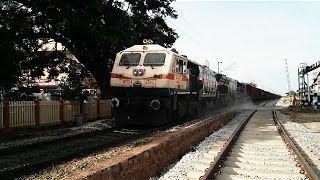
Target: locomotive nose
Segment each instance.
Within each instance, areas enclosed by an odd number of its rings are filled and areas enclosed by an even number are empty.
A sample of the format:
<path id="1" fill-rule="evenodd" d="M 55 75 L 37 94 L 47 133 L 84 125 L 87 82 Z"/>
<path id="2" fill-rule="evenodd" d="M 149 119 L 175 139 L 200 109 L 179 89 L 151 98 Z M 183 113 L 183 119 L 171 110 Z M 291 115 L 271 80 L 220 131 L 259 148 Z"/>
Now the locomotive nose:
<path id="1" fill-rule="evenodd" d="M 154 110 L 158 110 L 160 108 L 161 104 L 159 100 L 155 99 L 151 101 L 150 102 L 150 108 Z"/>

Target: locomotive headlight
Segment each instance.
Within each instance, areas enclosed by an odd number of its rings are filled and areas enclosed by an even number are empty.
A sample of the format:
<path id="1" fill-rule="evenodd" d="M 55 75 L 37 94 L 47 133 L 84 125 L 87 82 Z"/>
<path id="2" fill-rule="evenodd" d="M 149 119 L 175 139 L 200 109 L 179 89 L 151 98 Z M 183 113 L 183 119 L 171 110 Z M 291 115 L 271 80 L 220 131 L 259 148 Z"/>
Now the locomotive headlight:
<path id="1" fill-rule="evenodd" d="M 143 75 L 145 70 L 143 69 L 134 69 L 133 71 L 133 75 L 138 76 L 142 76 Z"/>
<path id="2" fill-rule="evenodd" d="M 138 74 L 138 70 L 134 69 L 133 72 L 133 73 L 136 77 Z"/>
<path id="3" fill-rule="evenodd" d="M 140 76 L 143 75 L 144 71 L 143 69 L 139 69 L 138 72 L 138 73 Z"/>

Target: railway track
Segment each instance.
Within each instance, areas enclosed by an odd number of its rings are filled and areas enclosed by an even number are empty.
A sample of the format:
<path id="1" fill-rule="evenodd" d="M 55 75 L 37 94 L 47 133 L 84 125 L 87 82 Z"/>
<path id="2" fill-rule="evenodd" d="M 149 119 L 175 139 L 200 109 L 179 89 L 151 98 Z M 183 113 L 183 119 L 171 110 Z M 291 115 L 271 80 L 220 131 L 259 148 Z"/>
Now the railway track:
<path id="1" fill-rule="evenodd" d="M 72 130 L 68 129 L 64 130 L 60 132 L 50 132 L 45 135 L 29 139 L 23 139 L 19 141 L 18 142 L 18 143 L 15 142 L 3 143 L 4 145 L 0 147 L 0 156 L 16 153 L 27 151 L 29 150 L 27 149 L 34 149 L 38 147 L 40 148 L 41 147 L 56 143 L 57 143 L 71 139 L 78 139 L 85 138 L 89 136 L 93 136 L 105 133 L 109 133 L 115 131 L 116 129 L 113 124 L 115 124 L 111 121 L 105 124 L 110 127 L 109 128 L 105 128 L 92 130 L 88 130 L 84 132 L 80 130 L 80 132 L 72 132 Z"/>
<path id="2" fill-rule="evenodd" d="M 273 108 L 260 109 L 234 127 L 233 126 L 230 132 L 223 135 L 218 142 L 212 145 L 212 148 L 200 157 L 194 165 L 192 169 L 188 170 L 186 176 L 182 176 L 178 179 L 186 179 L 190 180 L 201 179 L 224 179 L 222 180 L 231 179 L 319 179 L 315 173 L 301 154 L 287 134 L 278 120 L 276 114 Z"/>
<path id="3" fill-rule="evenodd" d="M 122 129 L 113 127 L 101 130 L 79 134 L 72 136 L 68 136 L 64 138 L 59 138 L 34 144 L 21 145 L 0 150 L 0 179 L 14 179 L 25 175 L 32 174 L 48 167 L 51 167 L 76 158 L 80 158 L 93 153 L 108 148 L 116 147 L 129 142 L 132 142 L 137 139 L 150 136 L 155 132 L 160 131 L 164 131 L 182 123 L 183 122 L 177 122 L 161 127 L 149 129 L 140 129 L 136 130 L 132 129 Z M 213 114 L 200 117 L 194 121 L 199 121 L 213 115 Z M 194 122 L 188 122 L 185 124 L 191 124 Z"/>
<path id="4" fill-rule="evenodd" d="M 89 133 L 79 136 L 68 137 L 64 139 L 37 144 L 33 146 L 27 145 L 25 148 L 22 146 L 18 148 L 12 149 L 11 153 L 8 151 L 0 155 L 0 179 L 12 179 L 41 170 L 47 167 L 51 167 L 62 162 L 65 162 L 74 158 L 83 157 L 88 154 L 107 148 L 115 147 L 129 141 L 131 141 L 150 134 L 157 129 L 147 130 L 143 130 L 121 129 L 111 128 L 105 130 Z"/>

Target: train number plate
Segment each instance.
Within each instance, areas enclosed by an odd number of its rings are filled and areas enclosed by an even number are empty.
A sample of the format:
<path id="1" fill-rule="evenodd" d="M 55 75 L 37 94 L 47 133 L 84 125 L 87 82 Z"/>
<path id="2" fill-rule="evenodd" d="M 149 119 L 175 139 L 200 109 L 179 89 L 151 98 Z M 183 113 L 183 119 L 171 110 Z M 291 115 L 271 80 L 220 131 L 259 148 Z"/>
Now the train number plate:
<path id="1" fill-rule="evenodd" d="M 146 87 L 154 87 L 156 85 L 156 81 L 154 80 L 144 80 L 144 83 Z"/>
<path id="2" fill-rule="evenodd" d="M 131 85 L 132 84 L 132 80 L 130 79 L 123 79 L 122 82 L 124 84 L 130 84 Z"/>

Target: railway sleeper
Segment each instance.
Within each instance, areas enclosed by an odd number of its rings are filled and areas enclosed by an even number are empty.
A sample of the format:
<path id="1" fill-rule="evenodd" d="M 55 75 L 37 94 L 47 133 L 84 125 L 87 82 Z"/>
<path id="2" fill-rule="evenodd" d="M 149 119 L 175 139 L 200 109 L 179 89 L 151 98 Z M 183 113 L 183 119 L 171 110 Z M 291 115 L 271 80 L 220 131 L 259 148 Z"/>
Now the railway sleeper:
<path id="1" fill-rule="evenodd" d="M 285 143 L 281 141 L 273 140 L 261 142 L 262 141 L 252 140 L 238 140 L 237 143 L 244 143 L 252 145 L 267 146 L 277 145 L 281 146 L 281 145 L 285 146 Z"/>
<path id="2" fill-rule="evenodd" d="M 299 172 L 300 168 L 295 166 L 276 166 L 253 164 L 249 164 L 241 162 L 224 161 L 224 166 L 226 167 L 241 168 L 251 170 L 268 170 L 272 171 L 289 172 Z"/>
<path id="3" fill-rule="evenodd" d="M 245 163 L 252 164 L 261 165 L 278 166 L 294 166 L 295 164 L 291 161 L 284 161 L 286 162 L 280 161 L 282 162 L 271 160 L 266 160 L 262 161 L 257 159 L 249 158 L 237 157 L 233 156 L 229 156 L 227 159 L 227 161 L 232 161 Z"/>
<path id="4" fill-rule="evenodd" d="M 305 175 L 299 173 L 299 170 L 295 172 L 297 173 L 292 172 L 286 173 L 288 172 L 282 172 L 276 171 L 278 172 L 263 171 L 253 170 L 255 171 L 239 168 L 229 167 L 225 167 L 222 169 L 220 169 L 221 174 L 240 175 L 247 177 L 260 178 L 269 178 L 271 177 L 275 179 L 282 179 L 283 177 L 287 178 L 296 179 L 298 178 L 305 179 Z"/>
<path id="5" fill-rule="evenodd" d="M 261 149 L 259 148 L 264 149 L 289 149 L 287 148 L 285 147 L 287 146 L 279 145 L 274 145 L 270 144 L 272 145 L 267 144 L 269 145 L 259 144 L 255 144 L 243 142 L 237 142 L 236 141 L 235 146 L 239 146 L 247 148 L 257 148 Z"/>
<path id="6" fill-rule="evenodd" d="M 289 151 L 288 148 L 281 146 L 264 147 L 255 146 L 251 146 L 241 145 L 239 144 L 232 147 L 235 149 L 239 149 L 240 152 L 244 152 L 252 150 L 260 151 L 262 150 L 266 151 L 281 152 L 287 152 Z"/>
<path id="7" fill-rule="evenodd" d="M 279 156 L 270 154 L 270 155 L 253 154 L 249 154 L 234 152 L 230 152 L 232 153 L 228 155 L 234 157 L 240 157 L 253 159 L 262 160 L 275 160 L 279 161 L 294 160 L 294 156 L 293 155 L 291 156 Z"/>
<path id="8" fill-rule="evenodd" d="M 245 155 L 251 156 L 249 155 L 256 156 L 267 156 L 280 157 L 289 156 L 292 154 L 288 151 L 284 152 L 275 152 L 266 150 L 254 149 L 250 150 L 240 149 L 233 149 L 231 153 L 232 154 L 238 154 L 240 156 L 247 156 Z"/>
<path id="9" fill-rule="evenodd" d="M 269 178 L 265 178 L 259 177 L 260 178 L 254 177 L 247 177 L 239 175 L 222 174 L 221 174 L 219 175 L 217 175 L 215 179 L 218 180 L 270 180 L 270 176 Z M 282 177 L 281 180 L 292 180 L 292 178 L 290 178 Z"/>

